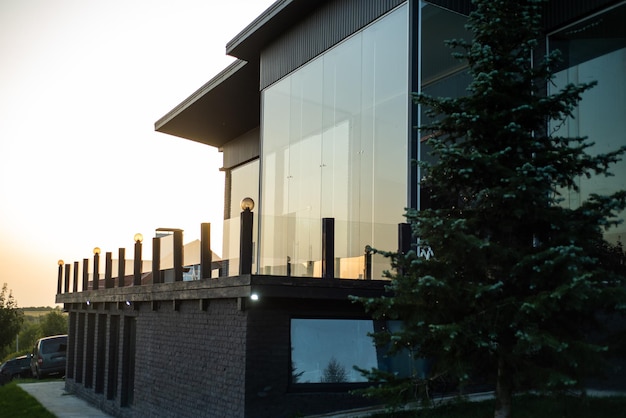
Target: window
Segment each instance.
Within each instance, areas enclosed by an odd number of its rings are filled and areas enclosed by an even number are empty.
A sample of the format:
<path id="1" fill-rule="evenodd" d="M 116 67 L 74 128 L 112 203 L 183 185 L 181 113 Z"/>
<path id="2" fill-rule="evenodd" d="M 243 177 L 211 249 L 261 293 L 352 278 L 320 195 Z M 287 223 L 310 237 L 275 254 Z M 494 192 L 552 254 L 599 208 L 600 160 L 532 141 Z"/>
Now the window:
<path id="1" fill-rule="evenodd" d="M 363 278 L 365 245 L 387 250 L 395 250 L 397 246 L 397 224 L 404 221 L 403 213 L 407 204 L 408 130 L 409 89 L 408 84 L 408 25 L 407 6 L 403 5 L 388 14 L 263 91 L 261 209 L 260 274 L 286 274 L 289 259 L 292 276 L 321 276 L 321 218 L 335 218 L 335 271 L 338 278 Z M 380 278 L 389 263 L 381 255 L 374 258 L 373 278 Z"/>
<path id="2" fill-rule="evenodd" d="M 375 347 L 369 334 L 387 329 L 392 331 L 401 326 L 399 321 L 374 321 L 370 319 L 305 319 L 293 318 L 291 322 L 291 384 L 313 384 L 317 383 L 328 384 L 362 383 L 368 381 L 353 366 L 368 370 L 374 368 L 392 373 L 400 377 L 416 376 L 424 377 L 428 361 L 414 360 L 410 351 L 406 350 L 392 357 L 386 355 L 386 349 Z"/>
<path id="3" fill-rule="evenodd" d="M 465 27 L 467 17 L 441 7 L 422 2 L 420 34 L 420 57 L 421 73 L 420 88 L 422 93 L 435 97 L 447 97 L 454 98 L 463 96 L 467 94 L 467 88 L 471 81 L 467 68 L 467 64 L 453 57 L 452 53 L 456 51 L 445 45 L 445 40 L 456 39 L 471 40 L 472 34 Z M 432 164 L 436 163 L 435 157 L 431 155 L 431 149 L 424 141 L 430 133 L 421 133 L 420 150 L 420 160 L 428 162 Z M 425 209 L 432 208 L 429 189 L 423 188 L 420 192 L 419 209 Z M 431 118 L 426 114 L 425 108 L 420 107 L 420 125 L 424 126 L 432 122 Z M 426 177 L 426 173 L 424 169 L 420 167 L 420 178 Z"/>
<path id="4" fill-rule="evenodd" d="M 591 154 L 609 152 L 626 144 L 626 71 L 626 28 L 623 24 L 626 19 L 626 2 L 565 28 L 547 37 L 550 49 L 559 50 L 563 59 L 562 66 L 555 76 L 553 89 L 557 91 L 569 83 L 577 83 L 597 81 L 597 86 L 584 93 L 581 101 L 574 113 L 574 118 L 568 119 L 565 124 L 551 127 L 555 134 L 568 137 L 585 136 L 595 144 L 588 150 Z M 578 178 L 579 191 L 569 190 L 562 191 L 565 207 L 576 208 L 593 193 L 607 195 L 620 190 L 626 190 L 626 159 L 611 167 L 612 177 L 591 176 Z M 605 238 L 614 245 L 626 235 L 626 222 L 606 232 Z M 626 214 L 622 213 L 621 217 L 626 221 Z"/>

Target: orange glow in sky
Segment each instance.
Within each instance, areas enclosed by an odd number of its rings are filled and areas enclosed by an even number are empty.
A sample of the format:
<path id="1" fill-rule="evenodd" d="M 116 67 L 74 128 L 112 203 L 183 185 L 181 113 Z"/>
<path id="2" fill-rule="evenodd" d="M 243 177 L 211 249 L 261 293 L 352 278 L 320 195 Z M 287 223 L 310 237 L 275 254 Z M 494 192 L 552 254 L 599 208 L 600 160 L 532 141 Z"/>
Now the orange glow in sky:
<path id="1" fill-rule="evenodd" d="M 212 222 L 212 250 L 221 255 L 221 230 L 223 214 L 223 180 L 221 155 L 215 148 L 155 132 L 154 123 L 234 60 L 224 54 L 226 43 L 273 3 L 269 0 L 106 0 L 4 0 L 0 2 L 0 285 L 7 283 L 20 307 L 54 306 L 58 259 L 70 263 L 91 257 L 95 245 L 116 255 L 121 246 L 130 255 L 136 231 L 150 238 L 159 226 L 185 229 L 184 242 L 199 238 L 201 222 Z M 150 254 L 149 239 L 145 239 L 144 254 Z"/>

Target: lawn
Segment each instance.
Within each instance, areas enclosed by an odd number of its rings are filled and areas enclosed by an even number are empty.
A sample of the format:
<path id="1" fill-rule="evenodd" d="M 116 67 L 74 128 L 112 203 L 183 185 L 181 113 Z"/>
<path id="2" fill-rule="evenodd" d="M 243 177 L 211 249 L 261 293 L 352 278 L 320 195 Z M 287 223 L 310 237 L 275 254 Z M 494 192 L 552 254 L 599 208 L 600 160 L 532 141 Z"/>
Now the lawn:
<path id="1" fill-rule="evenodd" d="M 626 409 L 626 397 L 589 397 L 585 398 L 570 396 L 556 396 L 552 397 L 525 395 L 515 398 L 512 407 L 512 418 L 624 418 Z M 494 401 L 484 401 L 480 402 L 455 402 L 432 408 L 421 409 L 416 411 L 407 411 L 374 415 L 375 418 L 414 418 L 482 418 L 493 417 Z"/>
<path id="2" fill-rule="evenodd" d="M 25 380 L 16 380 L 0 387 L 0 415 L 3 418 L 30 418 L 34 417 L 41 418 L 55 418 L 55 416 L 47 410 L 34 398 L 28 394 L 17 385 L 18 382 L 25 382 Z"/>

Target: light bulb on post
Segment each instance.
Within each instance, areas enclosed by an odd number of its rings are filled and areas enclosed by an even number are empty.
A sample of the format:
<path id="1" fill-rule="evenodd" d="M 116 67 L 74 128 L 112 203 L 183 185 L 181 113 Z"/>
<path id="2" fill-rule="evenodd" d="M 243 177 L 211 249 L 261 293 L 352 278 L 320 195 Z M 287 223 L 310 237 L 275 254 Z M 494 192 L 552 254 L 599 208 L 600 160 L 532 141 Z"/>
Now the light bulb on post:
<path id="1" fill-rule="evenodd" d="M 242 210 L 245 211 L 252 211 L 254 208 L 255 204 L 252 198 L 249 197 L 245 197 L 247 198 L 242 199 L 240 205 Z"/>
<path id="2" fill-rule="evenodd" d="M 101 253 L 101 249 L 98 247 L 94 247 L 93 252 L 94 255 L 99 255 Z"/>
<path id="3" fill-rule="evenodd" d="M 242 211 L 240 215 L 240 233 L 239 270 L 239 274 L 251 274 L 253 258 L 253 221 L 254 215 L 252 211 L 254 207 L 254 202 L 252 198 L 247 197 L 242 200 L 240 204 Z"/>
<path id="4" fill-rule="evenodd" d="M 142 269 L 142 247 L 143 235 L 140 233 L 136 233 L 134 236 L 135 245 L 134 243 L 134 253 L 133 270 L 134 268 L 133 277 L 133 285 L 136 286 L 141 285 Z"/>
<path id="5" fill-rule="evenodd" d="M 58 263 L 58 273 L 57 290 L 57 294 L 61 294 L 62 290 L 62 281 L 63 271 L 64 261 L 61 259 L 59 259 L 57 265 Z"/>

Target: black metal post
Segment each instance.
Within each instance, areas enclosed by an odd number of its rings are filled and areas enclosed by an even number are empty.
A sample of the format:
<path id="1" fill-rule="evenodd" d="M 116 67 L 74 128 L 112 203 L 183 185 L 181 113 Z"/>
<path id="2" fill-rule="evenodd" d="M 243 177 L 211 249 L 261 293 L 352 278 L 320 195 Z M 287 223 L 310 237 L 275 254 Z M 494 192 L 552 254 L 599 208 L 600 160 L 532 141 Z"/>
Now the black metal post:
<path id="1" fill-rule="evenodd" d="M 251 274 L 252 268 L 252 247 L 253 225 L 253 213 L 250 209 L 246 209 L 241 212 L 240 221 L 240 263 L 239 274 Z"/>
<path id="2" fill-rule="evenodd" d="M 94 253 L 94 263 L 93 270 L 92 289 L 94 290 L 98 290 L 99 288 L 99 251 Z"/>
<path id="3" fill-rule="evenodd" d="M 152 240 L 153 248 L 152 271 L 153 279 L 153 284 L 161 283 L 160 259 L 160 238 L 156 237 Z"/>
<path id="4" fill-rule="evenodd" d="M 124 287 L 125 285 L 125 266 L 126 262 L 125 257 L 125 248 L 119 248 L 118 251 L 118 287 Z"/>
<path id="5" fill-rule="evenodd" d="M 365 266 L 364 273 L 365 277 L 363 277 L 367 280 L 371 280 L 372 278 L 372 248 L 368 245 L 366 245 L 364 250 Z"/>
<path id="6" fill-rule="evenodd" d="M 83 261 L 82 281 L 82 291 L 84 291 L 88 290 L 88 261 L 89 261 L 86 257 Z"/>
<path id="7" fill-rule="evenodd" d="M 112 271 L 112 253 L 110 252 L 106 252 L 105 255 L 105 288 L 111 288 L 115 286 L 113 286 Z"/>
<path id="8" fill-rule="evenodd" d="M 134 248 L 134 271 L 133 286 L 137 286 L 141 285 L 142 267 L 142 243 L 140 240 L 136 240 Z"/>
<path id="9" fill-rule="evenodd" d="M 322 278 L 328 279 L 333 278 L 335 274 L 334 269 L 334 218 L 323 218 L 322 221 Z"/>
<path id="10" fill-rule="evenodd" d="M 73 282 L 73 291 L 74 293 L 78 292 L 78 276 L 79 264 L 78 262 L 74 262 Z"/>
<path id="11" fill-rule="evenodd" d="M 58 271 L 57 290 L 57 294 L 61 294 L 62 292 L 63 272 L 63 267 L 64 263 L 63 260 L 59 260 L 58 263 Z"/>
<path id="12" fill-rule="evenodd" d="M 174 281 L 183 281 L 183 265 L 184 261 L 183 246 L 183 230 L 175 230 L 173 233 L 173 255 Z"/>
<path id="13" fill-rule="evenodd" d="M 408 253 L 410 251 L 412 234 L 411 233 L 411 228 L 410 224 L 406 223 L 398 223 L 398 252 L 403 255 Z"/>
<path id="14" fill-rule="evenodd" d="M 205 279 L 207 278 L 211 278 L 212 272 L 212 254 L 210 238 L 210 223 L 201 223 L 201 241 L 200 243 L 201 247 L 200 251 L 201 263 L 201 278 Z"/>
<path id="15" fill-rule="evenodd" d="M 70 272 L 71 268 L 69 267 L 72 265 L 68 264 L 65 264 L 65 279 L 64 292 L 67 293 L 70 291 Z"/>
<path id="16" fill-rule="evenodd" d="M 398 223 L 398 252 L 401 256 L 407 254 L 410 250 L 412 242 L 411 243 L 412 237 L 411 228 L 410 224 L 406 223 Z M 403 263 L 399 263 L 398 273 L 403 275 Z"/>

